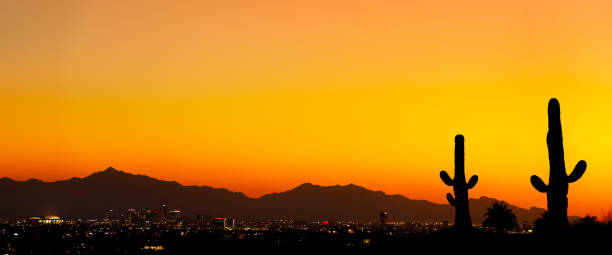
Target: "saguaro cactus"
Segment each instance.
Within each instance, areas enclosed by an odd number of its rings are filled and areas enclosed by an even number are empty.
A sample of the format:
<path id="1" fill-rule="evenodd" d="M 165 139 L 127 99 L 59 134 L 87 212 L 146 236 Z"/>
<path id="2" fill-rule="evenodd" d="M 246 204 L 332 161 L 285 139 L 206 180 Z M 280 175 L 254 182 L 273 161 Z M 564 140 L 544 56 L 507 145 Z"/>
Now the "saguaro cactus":
<path id="1" fill-rule="evenodd" d="M 464 165 L 464 137 L 458 134 L 455 138 L 455 172 L 454 179 L 451 179 L 447 172 L 443 170 L 440 173 L 440 177 L 445 184 L 453 187 L 455 197 L 449 193 L 447 195 L 447 199 L 450 205 L 454 206 L 456 214 L 455 219 L 455 227 L 461 229 L 467 229 L 471 228 L 472 224 L 469 209 L 468 194 L 468 190 L 473 188 L 476 184 L 478 180 L 478 175 L 473 175 L 466 184 Z"/>
<path id="2" fill-rule="evenodd" d="M 531 176 L 531 182 L 534 188 L 538 191 L 547 194 L 548 206 L 548 215 L 547 219 L 552 226 L 557 227 L 564 227 L 568 225 L 567 214 L 567 210 L 568 202 L 567 197 L 569 184 L 578 180 L 585 172 L 587 165 L 584 160 L 579 161 L 570 175 L 568 176 L 566 172 L 564 157 L 564 153 L 561 122 L 560 119 L 560 106 L 557 99 L 553 98 L 549 101 L 548 108 L 548 113 L 549 119 L 548 124 L 549 128 L 547 136 L 547 142 L 549 154 L 549 162 L 550 166 L 549 181 L 548 186 L 536 175 Z"/>

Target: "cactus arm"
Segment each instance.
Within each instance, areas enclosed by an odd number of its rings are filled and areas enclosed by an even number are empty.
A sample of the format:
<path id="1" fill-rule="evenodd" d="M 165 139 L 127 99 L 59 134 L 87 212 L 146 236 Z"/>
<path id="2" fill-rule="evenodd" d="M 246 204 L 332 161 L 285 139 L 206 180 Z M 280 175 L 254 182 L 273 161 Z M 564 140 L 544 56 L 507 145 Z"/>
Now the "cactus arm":
<path id="1" fill-rule="evenodd" d="M 440 176 L 442 180 L 445 184 L 449 186 L 453 186 L 454 184 L 454 182 L 450 177 L 447 172 L 443 170 L 443 171 L 440 172 Z"/>
<path id="2" fill-rule="evenodd" d="M 447 194 L 447 199 L 449 203 L 451 206 L 455 206 L 455 200 L 452 194 L 448 193 Z"/>
<path id="3" fill-rule="evenodd" d="M 548 187 L 538 176 L 534 175 L 532 175 L 531 178 L 531 182 L 533 187 L 538 191 L 542 193 L 546 193 L 548 191 Z"/>
<path id="4" fill-rule="evenodd" d="M 467 189 L 471 189 L 476 185 L 478 181 L 478 177 L 477 175 L 473 175 L 469 180 L 467 184 Z"/>
<path id="5" fill-rule="evenodd" d="M 580 160 L 582 161 L 579 161 L 572 172 L 568 177 L 568 183 L 572 183 L 580 179 L 581 177 L 584 173 L 586 169 L 587 165 L 585 161 L 584 160 Z"/>

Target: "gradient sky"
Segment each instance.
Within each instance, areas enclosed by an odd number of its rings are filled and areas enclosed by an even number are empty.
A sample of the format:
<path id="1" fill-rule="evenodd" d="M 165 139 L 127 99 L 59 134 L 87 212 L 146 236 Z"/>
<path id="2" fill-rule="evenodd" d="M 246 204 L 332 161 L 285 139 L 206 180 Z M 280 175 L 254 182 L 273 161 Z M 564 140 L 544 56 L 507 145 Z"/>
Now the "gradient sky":
<path id="1" fill-rule="evenodd" d="M 546 206 L 546 196 L 532 188 L 528 178 L 534 173 L 548 180 L 547 135 L 547 101 L 554 96 L 560 100 L 568 172 L 582 158 L 589 164 L 583 178 L 569 187 L 569 214 L 600 216 L 612 208 L 612 30 L 612 3 L 608 1 L 358 1 L 225 0 L 221 1 L 27 1 L 9 0 L 0 2 L 0 117 L 0 175 L 19 180 L 34 178 L 48 181 L 86 176 L 109 166 L 184 184 L 223 187 L 255 197 L 271 192 L 284 191 L 305 182 L 327 185 L 354 183 L 376 190 L 444 203 L 446 193 L 452 190 L 440 181 L 438 174 L 441 169 L 453 170 L 454 135 L 461 133 L 466 137 L 466 175 L 479 174 L 480 182 L 469 194 L 474 197 L 487 195 L 521 206 Z"/>

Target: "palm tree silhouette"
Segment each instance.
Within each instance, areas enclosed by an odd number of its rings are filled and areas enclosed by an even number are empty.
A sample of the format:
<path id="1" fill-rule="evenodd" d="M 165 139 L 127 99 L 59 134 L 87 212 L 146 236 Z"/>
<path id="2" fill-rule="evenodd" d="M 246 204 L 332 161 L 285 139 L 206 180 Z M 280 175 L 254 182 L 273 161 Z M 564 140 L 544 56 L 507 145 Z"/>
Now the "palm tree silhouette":
<path id="1" fill-rule="evenodd" d="M 495 229 L 496 232 L 501 233 L 507 230 L 513 229 L 517 226 L 517 222 L 516 217 L 512 210 L 508 208 L 508 204 L 502 201 L 500 202 L 494 202 L 490 208 L 487 208 L 487 212 L 485 214 L 486 218 L 483 222 L 483 227 Z"/>

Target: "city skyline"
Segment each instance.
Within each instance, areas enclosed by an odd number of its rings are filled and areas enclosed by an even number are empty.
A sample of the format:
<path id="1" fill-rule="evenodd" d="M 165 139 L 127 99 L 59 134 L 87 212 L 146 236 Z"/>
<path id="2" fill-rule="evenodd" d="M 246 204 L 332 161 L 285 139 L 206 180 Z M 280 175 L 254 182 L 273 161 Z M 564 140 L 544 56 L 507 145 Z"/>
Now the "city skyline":
<path id="1" fill-rule="evenodd" d="M 558 1 L 551 3 L 524 1 L 333 1 L 311 1 L 304 3 L 270 0 L 256 2 L 239 0 L 168 3 L 145 1 L 32 2 L 14 1 L 2 4 L 0 54 L 7 57 L 0 65 L 0 112 L 6 125 L 0 125 L 0 175 L 21 181 L 31 178 L 49 181 L 80 177 L 109 166 L 187 185 L 206 185 L 240 191 L 251 197 L 289 189 L 305 182 L 327 185 L 355 183 L 376 190 L 445 204 L 448 188 L 440 184 L 438 174 L 441 170 L 452 171 L 453 136 L 465 135 L 466 171 L 481 178 L 469 195 L 500 198 L 522 207 L 546 207 L 546 197 L 534 190 L 529 179 L 532 174 L 548 178 L 546 104 L 553 96 L 561 101 L 566 163 L 572 166 L 585 159 L 590 167 L 580 181 L 570 186 L 568 212 L 573 215 L 601 215 L 612 208 L 612 156 L 612 125 L 610 95 L 612 57 L 612 5 L 605 1 Z"/>

